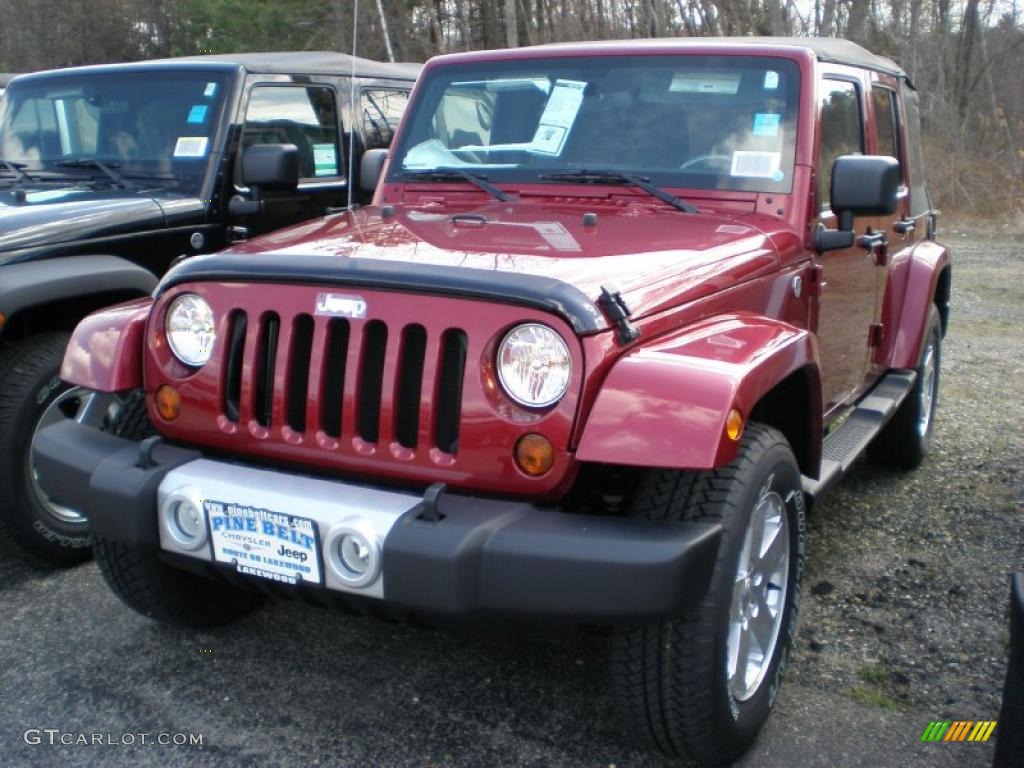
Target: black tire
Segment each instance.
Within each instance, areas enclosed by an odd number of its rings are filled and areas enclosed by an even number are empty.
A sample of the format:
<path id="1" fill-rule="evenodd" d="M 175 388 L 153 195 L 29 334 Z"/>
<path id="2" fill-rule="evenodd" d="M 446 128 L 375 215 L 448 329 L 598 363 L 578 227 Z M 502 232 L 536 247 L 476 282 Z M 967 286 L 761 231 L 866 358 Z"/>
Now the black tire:
<path id="1" fill-rule="evenodd" d="M 35 426 L 49 405 L 70 388 L 58 376 L 69 335 L 65 333 L 47 333 L 25 339 L 0 348 L 0 546 L 34 567 L 71 566 L 89 558 L 91 543 L 87 523 L 76 524 L 63 521 L 48 512 L 33 490 L 29 461 L 31 441 Z"/>
<path id="2" fill-rule="evenodd" d="M 919 466 L 930 449 L 933 434 L 940 379 L 942 331 L 940 318 L 937 308 L 932 304 L 929 314 L 914 386 L 889 422 L 868 447 L 868 456 L 877 464 L 899 470 L 910 470 Z M 920 427 L 925 410 L 926 392 L 929 381 L 925 371 L 929 349 L 933 350 L 934 375 L 926 428 L 922 434 Z"/>
<path id="3" fill-rule="evenodd" d="M 204 628 L 222 625 L 243 617 L 261 604 L 264 598 L 258 593 L 247 591 L 226 583 L 209 580 L 195 574 L 175 569 L 160 560 L 156 551 L 99 538 L 94 545 L 94 555 L 103 577 L 111 589 L 126 605 L 143 615 L 166 624 L 191 628 Z"/>
<path id="4" fill-rule="evenodd" d="M 800 582 L 804 565 L 805 511 L 799 470 L 787 440 L 775 429 L 754 423 L 748 425 L 736 459 L 723 469 L 696 472 L 665 470 L 651 470 L 641 483 L 631 503 L 631 515 L 645 519 L 717 522 L 723 526 L 722 538 L 707 594 L 689 614 L 670 621 L 618 630 L 613 637 L 611 663 L 616 704 L 628 729 L 668 757 L 691 759 L 703 765 L 719 765 L 733 761 L 748 748 L 769 716 L 785 669 L 800 604 Z M 789 541 L 788 580 L 774 647 L 763 676 L 742 701 L 732 694 L 727 673 L 728 638 L 734 587 L 749 520 L 754 507 L 772 491 L 778 493 L 785 511 Z"/>

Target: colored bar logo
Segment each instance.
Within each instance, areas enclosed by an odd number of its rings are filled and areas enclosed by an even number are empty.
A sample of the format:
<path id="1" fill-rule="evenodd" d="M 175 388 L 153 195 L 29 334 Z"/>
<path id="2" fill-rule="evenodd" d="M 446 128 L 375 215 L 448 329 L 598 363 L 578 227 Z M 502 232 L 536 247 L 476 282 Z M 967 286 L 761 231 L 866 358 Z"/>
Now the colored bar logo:
<path id="1" fill-rule="evenodd" d="M 921 742 L 961 742 L 965 741 L 976 742 L 984 742 L 988 740 L 996 726 L 997 721 L 930 721 L 921 736 Z"/>

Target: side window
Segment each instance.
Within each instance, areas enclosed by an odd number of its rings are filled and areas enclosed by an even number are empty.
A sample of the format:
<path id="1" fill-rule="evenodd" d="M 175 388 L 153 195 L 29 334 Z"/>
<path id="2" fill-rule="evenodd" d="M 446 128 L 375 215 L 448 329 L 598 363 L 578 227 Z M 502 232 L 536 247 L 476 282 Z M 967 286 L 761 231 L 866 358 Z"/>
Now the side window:
<path id="1" fill-rule="evenodd" d="M 298 148 L 300 178 L 305 179 L 336 177 L 342 173 L 336 102 L 333 89 L 323 86 L 256 86 L 251 92 L 241 141 L 243 149 L 256 144 L 293 144 Z"/>
<path id="2" fill-rule="evenodd" d="M 379 88 L 381 89 L 364 89 L 361 94 L 361 112 L 364 144 L 366 149 L 387 148 L 390 144 L 409 99 L 409 91 Z"/>
<path id="3" fill-rule="evenodd" d="M 837 157 L 847 154 L 862 154 L 864 150 L 861 109 L 858 88 L 854 83 L 836 80 L 824 80 L 821 87 L 820 118 L 821 138 L 819 160 L 819 198 L 823 210 L 829 209 L 829 201 L 832 167 Z"/>
<path id="4" fill-rule="evenodd" d="M 928 213 L 931 209 L 931 202 L 925 174 L 925 167 L 921 144 L 921 124 L 919 103 L 917 93 L 904 84 L 903 93 L 904 116 L 907 132 L 907 160 L 909 167 L 910 196 L 911 216 L 916 217 Z"/>
<path id="5" fill-rule="evenodd" d="M 872 87 L 872 99 L 874 119 L 874 127 L 877 144 L 877 154 L 899 158 L 898 131 L 895 107 L 895 101 L 893 92 L 886 88 Z"/>

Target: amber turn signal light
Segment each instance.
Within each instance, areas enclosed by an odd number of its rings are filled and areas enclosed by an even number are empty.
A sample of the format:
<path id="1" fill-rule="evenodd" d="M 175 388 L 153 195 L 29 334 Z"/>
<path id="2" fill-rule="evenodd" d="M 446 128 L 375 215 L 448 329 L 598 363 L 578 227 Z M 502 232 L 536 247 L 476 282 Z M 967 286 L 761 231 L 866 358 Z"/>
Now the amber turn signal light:
<path id="1" fill-rule="evenodd" d="M 733 408 L 728 412 L 726 423 L 726 433 L 729 438 L 734 441 L 738 441 L 742 435 L 743 429 L 743 420 L 741 414 L 737 409 Z"/>
<path id="2" fill-rule="evenodd" d="M 179 415 L 181 400 L 179 392 L 169 385 L 162 385 L 157 391 L 155 397 L 155 402 L 156 410 L 163 419 L 167 421 L 173 421 Z"/>
<path id="3" fill-rule="evenodd" d="M 530 433 L 520 438 L 516 445 L 515 452 L 515 457 L 518 467 L 526 474 L 533 477 L 538 477 L 548 472 L 554 464 L 554 450 L 549 440 L 540 434 Z"/>

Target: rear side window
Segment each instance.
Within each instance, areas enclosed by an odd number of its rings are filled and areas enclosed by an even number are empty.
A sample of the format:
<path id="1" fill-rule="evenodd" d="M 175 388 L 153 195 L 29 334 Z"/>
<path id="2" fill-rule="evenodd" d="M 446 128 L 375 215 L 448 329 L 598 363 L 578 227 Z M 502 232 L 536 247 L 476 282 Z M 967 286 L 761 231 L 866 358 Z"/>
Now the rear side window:
<path id="1" fill-rule="evenodd" d="M 931 210 L 930 194 L 927 187 L 921 141 L 920 113 L 917 93 L 904 83 L 903 92 L 903 102 L 907 136 L 907 161 L 909 165 L 910 205 L 912 218 L 923 215 Z"/>
<path id="2" fill-rule="evenodd" d="M 253 88 L 248 105 L 242 137 L 243 149 L 256 144 L 293 144 L 298 148 L 300 177 L 304 179 L 337 178 L 342 172 L 337 110 L 334 89 L 322 86 L 258 86 Z"/>
<path id="3" fill-rule="evenodd" d="M 838 157 L 847 154 L 864 154 L 863 124 L 858 87 L 852 82 L 825 79 L 822 84 L 820 106 L 820 124 L 821 136 L 819 160 L 819 199 L 824 210 L 829 208 L 830 187 L 833 164 Z"/>
<path id="4" fill-rule="evenodd" d="M 363 124 L 363 137 L 366 149 L 387 148 L 390 144 L 409 99 L 409 92 L 401 90 L 377 88 L 363 90 L 361 96 L 361 112 Z"/>
<path id="5" fill-rule="evenodd" d="M 873 87 L 872 92 L 873 114 L 877 148 L 876 155 L 890 156 L 899 159 L 898 134 L 895 100 L 893 92 L 887 88 Z"/>

